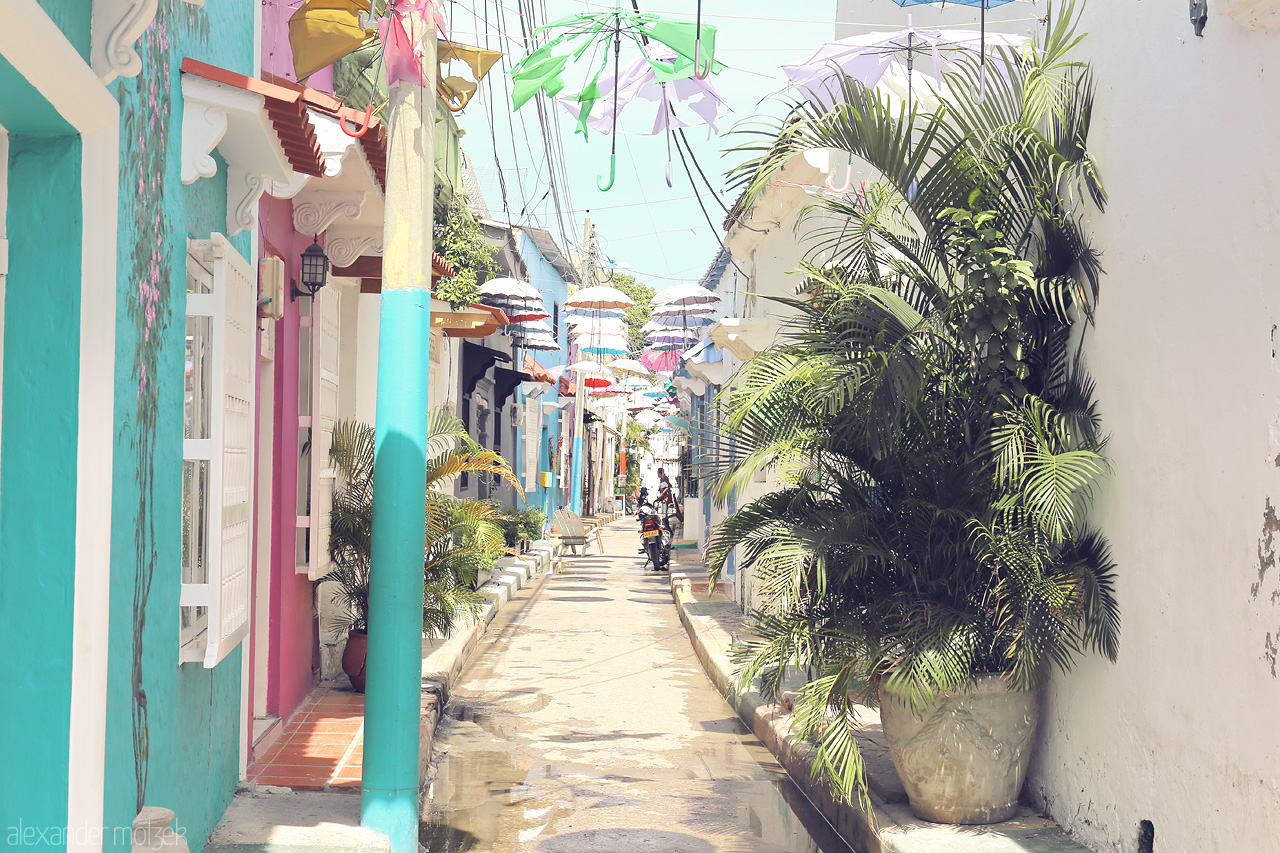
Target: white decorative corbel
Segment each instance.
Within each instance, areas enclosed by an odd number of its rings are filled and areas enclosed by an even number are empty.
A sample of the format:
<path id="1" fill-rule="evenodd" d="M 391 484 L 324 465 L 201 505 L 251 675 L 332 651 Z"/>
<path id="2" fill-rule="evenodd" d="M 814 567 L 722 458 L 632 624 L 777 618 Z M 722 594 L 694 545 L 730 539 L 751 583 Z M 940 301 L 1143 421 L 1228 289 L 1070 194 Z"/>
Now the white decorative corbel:
<path id="1" fill-rule="evenodd" d="M 349 150 L 356 146 L 356 139 L 342 132 L 339 121 L 335 118 L 310 110 L 309 117 L 315 131 L 324 163 L 324 173 L 328 178 L 340 173 L 342 169 L 342 162 Z"/>
<path id="2" fill-rule="evenodd" d="M 201 178 L 214 176 L 218 167 L 211 153 L 224 136 L 228 126 L 228 115 L 224 108 L 201 98 L 196 91 L 200 86 L 191 77 L 184 75 L 182 82 L 184 101 L 181 146 L 181 179 L 183 184 L 190 184 Z"/>
<path id="3" fill-rule="evenodd" d="M 141 59 L 133 45 L 151 23 L 157 11 L 158 0 L 94 0 L 91 21 L 90 66 L 104 85 L 119 77 L 135 77 L 141 70 Z"/>
<path id="4" fill-rule="evenodd" d="M 273 197 L 279 199 L 290 199 L 294 197 L 305 188 L 311 176 L 304 173 L 297 172 L 292 181 L 284 182 L 270 180 L 266 181 L 266 192 Z"/>
<path id="5" fill-rule="evenodd" d="M 311 110 L 309 116 L 317 137 L 324 163 L 324 172 L 326 177 L 333 177 L 339 174 L 353 162 L 357 162 L 375 188 L 380 186 L 377 177 L 364 155 L 363 146 L 356 144 L 356 139 L 343 132 L 339 122 L 336 118 Z"/>
<path id="6" fill-rule="evenodd" d="M 353 221 L 358 218 L 366 197 L 365 191 L 321 191 L 317 190 L 304 192 L 295 198 L 293 204 L 294 227 L 297 232 L 306 235 L 315 235 L 325 231 L 339 216 L 345 216 Z"/>
<path id="7" fill-rule="evenodd" d="M 227 235 L 232 236 L 243 230 L 250 230 L 256 227 L 258 203 L 266 187 L 264 176 L 233 166 L 228 168 L 227 189 Z"/>
<path id="8" fill-rule="evenodd" d="M 347 267 L 359 257 L 365 255 L 381 256 L 383 252 L 383 231 L 381 227 L 335 226 L 326 231 L 325 251 L 334 267 Z"/>

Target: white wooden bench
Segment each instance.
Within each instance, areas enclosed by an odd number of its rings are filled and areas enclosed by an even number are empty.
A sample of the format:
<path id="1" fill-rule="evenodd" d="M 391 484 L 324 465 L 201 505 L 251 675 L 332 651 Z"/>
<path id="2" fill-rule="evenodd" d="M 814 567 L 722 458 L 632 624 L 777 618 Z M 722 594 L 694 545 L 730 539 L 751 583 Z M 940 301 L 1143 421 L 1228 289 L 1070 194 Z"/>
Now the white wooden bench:
<path id="1" fill-rule="evenodd" d="M 554 513 L 553 518 L 559 531 L 559 538 L 565 546 L 571 548 L 577 555 L 577 547 L 582 546 L 584 556 L 590 540 L 593 536 L 603 554 L 603 546 L 599 528 L 586 522 L 578 515 L 567 509 L 561 509 Z"/>

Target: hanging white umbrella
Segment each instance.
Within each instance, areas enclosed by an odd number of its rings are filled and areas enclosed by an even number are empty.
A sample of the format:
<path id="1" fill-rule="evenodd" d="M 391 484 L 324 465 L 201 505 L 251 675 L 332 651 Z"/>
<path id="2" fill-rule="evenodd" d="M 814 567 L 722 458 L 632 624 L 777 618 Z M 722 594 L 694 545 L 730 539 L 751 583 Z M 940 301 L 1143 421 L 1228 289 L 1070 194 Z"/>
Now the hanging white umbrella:
<path id="1" fill-rule="evenodd" d="M 630 308 L 635 306 L 634 301 L 621 291 L 615 288 L 604 286 L 593 286 L 581 290 L 568 298 L 564 303 L 567 307 L 576 309 L 609 310 Z"/>
<path id="2" fill-rule="evenodd" d="M 654 351 L 663 351 L 669 349 L 678 349 L 682 350 L 690 348 L 698 342 L 698 337 L 683 337 L 676 335 L 664 335 L 647 338 L 644 349 Z"/>
<path id="3" fill-rule="evenodd" d="M 583 385 L 593 388 L 606 387 L 612 383 L 612 373 L 602 365 L 592 361 L 577 361 L 566 368 L 579 374 Z"/>
<path id="4" fill-rule="evenodd" d="M 694 328 L 711 325 L 721 315 L 717 309 L 684 308 L 673 308 L 660 313 L 656 313 L 653 318 L 657 322 L 667 326 L 672 326 L 684 328 Z"/>
<path id="5" fill-rule="evenodd" d="M 513 330 L 517 334 L 526 335 L 532 333 L 539 333 L 554 336 L 553 329 L 543 319 L 538 320 L 524 321 L 516 325 Z"/>
<path id="6" fill-rule="evenodd" d="M 540 306 L 544 304 L 544 300 L 540 295 L 526 296 L 518 296 L 499 294 L 486 294 L 482 291 L 481 295 L 486 301 L 518 305 Z"/>
<path id="7" fill-rule="evenodd" d="M 700 338 L 705 327 L 699 326 L 670 326 L 648 332 L 644 335 L 647 341 L 662 339 L 677 340 L 696 340 Z"/>
<path id="8" fill-rule="evenodd" d="M 556 341 L 552 336 L 536 335 L 518 336 L 515 339 L 518 346 L 524 349 L 543 351 L 561 351 L 562 347 Z"/>
<path id="9" fill-rule="evenodd" d="M 609 319 L 596 322 L 574 324 L 569 328 L 570 335 L 577 336 L 589 334 L 605 334 L 625 336 L 629 333 L 628 326 L 621 320 Z"/>
<path id="10" fill-rule="evenodd" d="M 672 351 L 683 352 L 697 346 L 698 340 L 667 339 L 669 340 L 655 341 L 647 342 L 642 352 L 667 352 Z"/>
<path id="11" fill-rule="evenodd" d="M 578 373 L 602 376 L 608 378 L 611 374 L 607 367 L 601 364 L 590 361 L 578 361 L 569 365 L 564 369 Z"/>
<path id="12" fill-rule="evenodd" d="M 620 358 L 609 362 L 608 367 L 616 372 L 628 374 L 639 377 L 648 377 L 652 375 L 651 371 L 637 360 L 628 358 Z"/>
<path id="13" fill-rule="evenodd" d="M 518 298 L 522 297 L 534 299 L 541 303 L 542 296 L 537 289 L 528 283 L 509 277 L 501 277 L 494 279 L 489 279 L 480 285 L 480 293 L 485 296 L 508 297 Z"/>
<path id="14" fill-rule="evenodd" d="M 690 322 L 670 322 L 666 320 L 651 320 L 642 326 L 641 331 L 646 334 L 696 329 L 712 324 L 713 320 L 710 316 L 704 317 L 698 316 L 690 318 Z"/>
<path id="15" fill-rule="evenodd" d="M 579 352 L 594 355 L 622 356 L 629 352 L 629 343 L 623 339 L 612 336 L 588 336 L 579 337 L 576 342 Z"/>
<path id="16" fill-rule="evenodd" d="M 682 306 L 711 304 L 719 302 L 719 296 L 714 292 L 697 284 L 677 284 L 657 292 L 651 303 L 656 311 L 661 306 L 677 305 Z"/>
<path id="17" fill-rule="evenodd" d="M 629 340 L 626 335 L 618 333 L 601 333 L 593 330 L 575 335 L 574 339 L 581 347 L 588 341 L 604 341 L 613 344 L 617 344 L 629 347 Z"/>
<path id="18" fill-rule="evenodd" d="M 994 48 L 1020 49 L 1030 41 L 1025 36 L 964 30 L 920 30 L 909 26 L 901 31 L 868 33 L 826 43 L 804 60 L 781 66 L 792 86 L 812 102 L 824 104 L 841 99 L 838 78 L 841 72 L 871 88 L 877 84 L 895 59 L 906 62 L 909 79 L 917 59 L 927 59 L 932 67 L 934 80 L 941 81 L 943 65 L 961 54 L 983 59 Z M 907 107 L 911 106 L 910 88 Z"/>

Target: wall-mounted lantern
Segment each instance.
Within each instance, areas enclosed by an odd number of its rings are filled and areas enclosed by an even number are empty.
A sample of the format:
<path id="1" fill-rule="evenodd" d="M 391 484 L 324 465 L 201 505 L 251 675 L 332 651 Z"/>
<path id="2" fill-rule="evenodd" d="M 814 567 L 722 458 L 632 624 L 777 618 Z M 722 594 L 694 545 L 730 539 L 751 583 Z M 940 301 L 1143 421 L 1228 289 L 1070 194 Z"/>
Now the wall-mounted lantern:
<path id="1" fill-rule="evenodd" d="M 325 285 L 330 261 L 318 243 L 318 234 L 313 239 L 313 244 L 307 247 L 301 256 L 301 266 L 299 279 L 294 286 L 294 298 L 301 296 L 313 297 Z"/>

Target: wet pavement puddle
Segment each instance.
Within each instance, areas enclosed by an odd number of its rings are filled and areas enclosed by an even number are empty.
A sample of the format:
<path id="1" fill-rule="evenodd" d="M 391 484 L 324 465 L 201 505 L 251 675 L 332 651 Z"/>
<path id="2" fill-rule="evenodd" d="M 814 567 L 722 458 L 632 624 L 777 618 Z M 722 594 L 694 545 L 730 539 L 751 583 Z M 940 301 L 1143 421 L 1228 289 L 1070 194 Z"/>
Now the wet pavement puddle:
<path id="1" fill-rule="evenodd" d="M 665 732 L 574 730 L 527 740 L 519 737 L 519 718 L 546 709 L 551 697 L 534 689 L 499 693 L 492 705 L 478 700 L 452 706 L 437 732 L 437 758 L 432 769 L 419 840 L 428 853 L 730 853 L 766 851 L 781 853 L 849 853 L 849 848 L 802 795 L 768 751 L 732 716 L 704 721 L 698 726 L 718 741 L 717 746 L 698 749 L 686 767 L 657 767 L 646 761 L 645 749 L 608 744 L 664 738 Z M 590 746 L 610 757 L 607 771 L 597 762 L 545 760 L 551 749 L 560 744 Z"/>

